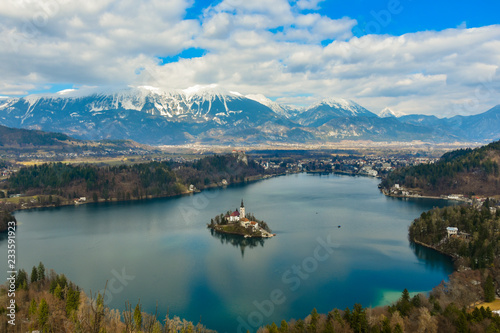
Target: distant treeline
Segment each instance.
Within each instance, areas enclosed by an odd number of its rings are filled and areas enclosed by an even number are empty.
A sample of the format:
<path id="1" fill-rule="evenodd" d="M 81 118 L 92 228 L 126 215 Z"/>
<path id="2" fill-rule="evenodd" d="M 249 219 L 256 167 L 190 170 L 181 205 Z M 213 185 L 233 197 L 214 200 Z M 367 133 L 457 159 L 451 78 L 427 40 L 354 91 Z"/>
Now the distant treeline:
<path id="1" fill-rule="evenodd" d="M 52 203 L 56 203 L 57 197 L 69 200 L 82 197 L 95 201 L 106 200 L 127 200 L 176 195 L 186 192 L 192 184 L 197 190 L 220 182 L 224 179 L 230 183 L 245 181 L 249 177 L 270 173 L 254 162 L 246 163 L 233 154 L 211 156 L 192 162 L 179 163 L 173 162 L 152 162 L 140 164 L 112 166 L 105 165 L 101 166 L 89 164 L 75 165 L 59 163 L 51 163 L 24 167 L 8 179 L 6 186 L 10 193 L 21 193 L 27 195 L 51 195 Z"/>
<path id="2" fill-rule="evenodd" d="M 498 232 L 500 229 L 500 208 L 493 215 L 489 208 L 494 205 L 488 198 L 480 209 L 475 208 L 471 206 L 457 206 L 441 208 L 435 208 L 427 212 L 422 213 L 421 216 L 412 223 L 409 229 L 409 236 L 411 241 L 417 241 L 432 246 L 441 251 L 451 255 L 459 259 L 460 264 L 474 269 L 490 267 L 493 263 L 496 257 L 500 255 L 500 236 Z M 459 234 L 455 237 L 447 237 L 446 227 L 458 227 Z"/>
<path id="3" fill-rule="evenodd" d="M 482 147 L 474 149 L 461 149 L 444 154 L 437 163 L 431 164 L 423 164 L 410 167 L 406 167 L 393 171 L 383 180 L 381 185 L 386 188 L 389 188 L 396 184 L 409 188 L 422 190 L 424 194 L 447 194 L 454 193 L 491 195 L 498 194 L 500 175 L 499 165 L 500 157 L 500 140 Z"/>

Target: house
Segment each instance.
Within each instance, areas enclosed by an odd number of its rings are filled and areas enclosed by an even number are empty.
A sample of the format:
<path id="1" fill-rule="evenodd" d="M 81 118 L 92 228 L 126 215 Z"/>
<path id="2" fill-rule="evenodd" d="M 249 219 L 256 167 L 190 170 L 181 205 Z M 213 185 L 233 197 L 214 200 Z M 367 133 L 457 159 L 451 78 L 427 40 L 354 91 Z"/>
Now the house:
<path id="1" fill-rule="evenodd" d="M 446 228 L 447 232 L 447 236 L 450 237 L 455 235 L 455 237 L 458 233 L 458 228 L 456 227 L 448 227 Z"/>
<path id="2" fill-rule="evenodd" d="M 246 228 L 247 227 L 250 225 L 250 220 L 244 217 L 242 218 L 240 218 L 240 224 L 241 226 Z"/>

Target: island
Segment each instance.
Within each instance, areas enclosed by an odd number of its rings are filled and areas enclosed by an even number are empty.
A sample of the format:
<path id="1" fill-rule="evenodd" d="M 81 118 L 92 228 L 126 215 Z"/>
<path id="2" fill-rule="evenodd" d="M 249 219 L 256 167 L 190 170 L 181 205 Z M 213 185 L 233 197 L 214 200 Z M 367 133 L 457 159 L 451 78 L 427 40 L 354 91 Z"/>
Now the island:
<path id="1" fill-rule="evenodd" d="M 239 235 L 248 238 L 252 237 L 261 238 L 270 238 L 275 236 L 269 227 L 266 222 L 257 219 L 251 214 L 246 214 L 244 204 L 242 199 L 240 208 L 235 209 L 233 212 L 229 211 L 225 214 L 216 215 L 210 222 L 207 227 L 217 232 L 227 234 Z"/>

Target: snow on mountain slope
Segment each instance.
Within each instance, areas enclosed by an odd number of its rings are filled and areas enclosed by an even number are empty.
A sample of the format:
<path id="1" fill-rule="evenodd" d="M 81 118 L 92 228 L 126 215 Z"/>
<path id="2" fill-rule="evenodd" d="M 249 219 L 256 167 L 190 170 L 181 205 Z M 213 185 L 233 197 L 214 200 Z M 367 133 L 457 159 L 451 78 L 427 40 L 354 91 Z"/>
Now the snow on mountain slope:
<path id="1" fill-rule="evenodd" d="M 378 117 L 376 115 L 353 101 L 341 98 L 328 98 L 317 103 L 309 107 L 302 113 L 297 116 L 296 119 L 302 125 L 315 127 L 320 126 L 335 118 L 352 117 Z"/>
<path id="2" fill-rule="evenodd" d="M 120 89 L 87 88 L 83 89 L 67 89 L 54 94 L 29 96 L 22 98 L 0 98 L 0 124 L 5 126 L 65 133 L 76 138 L 87 139 L 131 139 L 142 143 L 157 144 L 181 144 L 194 142 L 240 144 L 255 144 L 279 142 L 305 143 L 310 142 L 323 142 L 347 139 L 382 140 L 429 140 L 445 142 L 460 140 L 471 136 L 469 129 L 474 128 L 475 140 L 497 137 L 499 113 L 496 108 L 484 116 L 455 118 L 447 120 L 431 119 L 420 121 L 413 116 L 380 118 L 355 102 L 340 98 L 328 98 L 313 105 L 304 110 L 281 105 L 268 99 L 262 95 L 246 95 L 229 91 L 215 85 L 197 86 L 182 90 L 143 86 L 128 87 Z M 398 114 L 386 109 L 383 114 Z"/>
<path id="3" fill-rule="evenodd" d="M 398 118 L 406 115 L 405 113 L 397 111 L 395 111 L 387 107 L 386 107 L 379 113 L 379 117 L 383 118 L 392 117 Z"/>
<path id="4" fill-rule="evenodd" d="M 284 117 L 291 119 L 303 111 L 303 109 L 286 105 L 278 104 L 280 103 L 275 102 L 261 94 L 250 94 L 245 96 L 245 97 L 256 101 L 268 107 L 272 110 L 277 114 Z"/>

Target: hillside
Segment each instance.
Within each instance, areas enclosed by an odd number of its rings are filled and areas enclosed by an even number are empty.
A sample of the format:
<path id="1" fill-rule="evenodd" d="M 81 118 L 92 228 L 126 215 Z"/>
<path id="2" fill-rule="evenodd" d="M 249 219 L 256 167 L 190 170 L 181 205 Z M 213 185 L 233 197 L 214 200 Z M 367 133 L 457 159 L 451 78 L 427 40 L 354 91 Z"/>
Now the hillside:
<path id="1" fill-rule="evenodd" d="M 45 160 L 51 160 L 56 161 L 79 157 L 94 157 L 134 155 L 142 155 L 160 152 L 158 149 L 129 140 L 107 140 L 93 141 L 76 139 L 65 134 L 29 129 L 12 128 L 0 125 L 0 154 L 4 159 L 21 161 L 41 158 Z"/>
<path id="2" fill-rule="evenodd" d="M 473 149 L 463 149 L 457 150 L 444 154 L 439 161 L 433 164 L 425 164 L 409 167 L 401 168 L 390 173 L 381 183 L 381 187 L 386 190 L 390 190 L 395 184 L 423 195 L 446 195 L 455 194 L 489 196 L 496 196 L 500 195 L 500 140 L 479 148 Z"/>
<path id="3" fill-rule="evenodd" d="M 47 132 L 36 130 L 31 130 L 11 128 L 0 125 L 0 147 L 7 148 L 16 148 L 29 147 L 27 148 L 54 146 L 60 146 L 80 143 L 81 141 L 70 137 L 64 134 L 58 133 Z"/>

